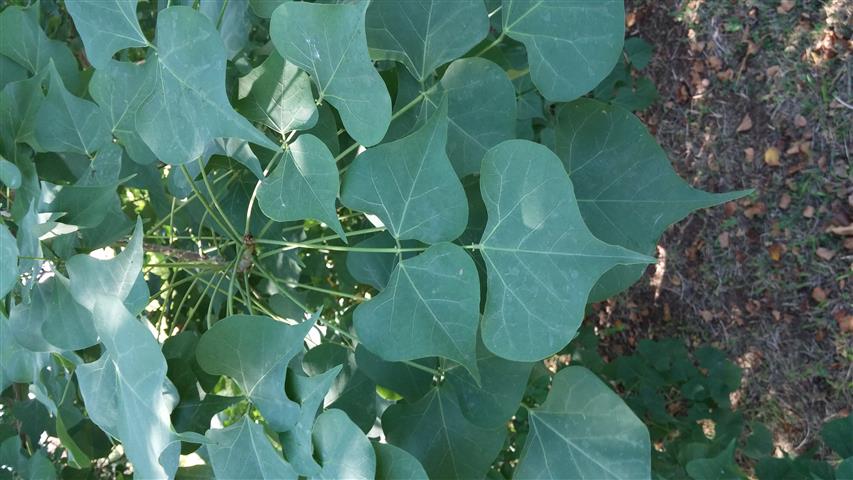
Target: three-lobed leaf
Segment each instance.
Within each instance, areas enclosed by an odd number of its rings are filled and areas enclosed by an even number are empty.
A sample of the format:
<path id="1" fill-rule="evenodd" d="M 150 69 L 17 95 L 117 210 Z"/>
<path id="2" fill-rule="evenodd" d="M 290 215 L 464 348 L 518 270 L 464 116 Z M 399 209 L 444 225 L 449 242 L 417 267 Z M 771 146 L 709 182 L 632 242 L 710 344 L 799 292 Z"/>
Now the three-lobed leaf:
<path id="1" fill-rule="evenodd" d="M 593 236 L 582 219 L 570 180 L 558 158 L 544 146 L 523 140 L 511 140 L 492 148 L 484 158 L 480 181 L 481 192 L 488 212 L 488 221 L 479 247 L 487 267 L 488 288 L 482 324 L 482 337 L 489 350 L 502 357 L 518 361 L 535 361 L 557 352 L 569 342 L 579 327 L 590 290 L 601 275 L 617 265 L 651 263 L 650 258 L 624 248 L 607 244 Z"/>
<path id="2" fill-rule="evenodd" d="M 369 1 L 355 4 L 314 4 L 303 2 L 285 2 L 274 11 L 270 23 L 270 34 L 273 43 L 282 57 L 308 73 L 316 86 L 321 100 L 327 100 L 336 108 L 349 135 L 362 145 L 371 146 L 380 142 L 386 133 L 391 117 L 391 100 L 383 81 L 373 66 L 368 53 L 364 22 Z"/>
<path id="3" fill-rule="evenodd" d="M 341 195 L 342 202 L 350 208 L 377 215 L 393 236 L 399 240 L 415 239 L 427 243 L 433 243 L 455 240 L 463 231 L 467 223 L 468 211 L 466 198 L 461 184 L 452 169 L 445 150 L 447 138 L 447 106 L 444 100 L 440 107 L 423 126 L 410 135 L 396 141 L 383 144 L 365 151 L 354 160 L 347 173 Z"/>

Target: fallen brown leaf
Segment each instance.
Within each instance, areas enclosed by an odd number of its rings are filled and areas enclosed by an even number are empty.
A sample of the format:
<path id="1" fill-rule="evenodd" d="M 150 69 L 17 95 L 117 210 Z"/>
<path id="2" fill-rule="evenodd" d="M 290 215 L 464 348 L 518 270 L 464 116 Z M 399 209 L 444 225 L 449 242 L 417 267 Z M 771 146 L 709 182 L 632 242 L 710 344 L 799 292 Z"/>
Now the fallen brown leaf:
<path id="1" fill-rule="evenodd" d="M 815 287 L 812 291 L 811 295 L 814 300 L 819 303 L 820 303 L 824 301 L 828 298 L 826 292 L 820 287 Z"/>
<path id="2" fill-rule="evenodd" d="M 790 12 L 794 8 L 796 3 L 795 0 L 780 0 L 780 4 L 777 8 L 777 12 L 781 14 L 786 14 Z"/>
<path id="3" fill-rule="evenodd" d="M 835 317 L 840 329 L 842 333 L 853 332 L 853 315 L 847 314 L 841 312 Z"/>
<path id="4" fill-rule="evenodd" d="M 784 250 L 784 246 L 780 244 L 774 244 L 768 247 L 768 252 L 770 257 L 774 262 L 778 262 L 781 258 Z"/>
<path id="5" fill-rule="evenodd" d="M 788 209 L 790 205 L 792 200 L 789 194 L 785 193 L 784 192 L 780 198 L 778 205 L 779 207 L 780 208 L 784 210 Z"/>
<path id="6" fill-rule="evenodd" d="M 831 233 L 842 236 L 849 236 L 853 235 L 853 224 L 845 226 L 832 226 L 827 229 L 828 232 Z"/>
<path id="7" fill-rule="evenodd" d="M 826 261 L 832 260 L 836 254 L 836 252 L 832 250 L 822 247 L 816 248 L 816 255 L 820 258 Z"/>
<path id="8" fill-rule="evenodd" d="M 752 162 L 754 160 L 755 154 L 755 149 L 751 147 L 744 149 L 745 157 L 748 162 Z"/>
<path id="9" fill-rule="evenodd" d="M 764 156 L 764 161 L 767 165 L 772 167 L 776 167 L 780 166 L 781 153 L 778 149 L 774 147 L 770 147 L 765 151 Z"/>
<path id="10" fill-rule="evenodd" d="M 767 211 L 766 206 L 763 202 L 759 202 L 749 207 L 744 210 L 744 215 L 749 219 L 753 219 L 754 217 L 763 215 Z"/>
<path id="11" fill-rule="evenodd" d="M 707 310 L 703 310 L 699 312 L 704 321 L 709 322 L 713 320 L 713 313 Z"/>
<path id="12" fill-rule="evenodd" d="M 746 114 L 741 121 L 736 130 L 737 133 L 743 133 L 749 131 L 753 127 L 753 123 L 751 118 L 749 114 Z"/>
<path id="13" fill-rule="evenodd" d="M 801 115 L 796 115 L 794 119 L 794 125 L 799 128 L 803 128 L 807 126 L 808 123 L 805 117 Z"/>
<path id="14" fill-rule="evenodd" d="M 813 218 L 815 214 L 815 208 L 812 206 L 808 206 L 802 211 L 802 216 L 806 218 Z"/>
<path id="15" fill-rule="evenodd" d="M 723 232 L 718 236 L 718 240 L 721 248 L 728 248 L 730 244 L 730 236 L 728 232 Z"/>

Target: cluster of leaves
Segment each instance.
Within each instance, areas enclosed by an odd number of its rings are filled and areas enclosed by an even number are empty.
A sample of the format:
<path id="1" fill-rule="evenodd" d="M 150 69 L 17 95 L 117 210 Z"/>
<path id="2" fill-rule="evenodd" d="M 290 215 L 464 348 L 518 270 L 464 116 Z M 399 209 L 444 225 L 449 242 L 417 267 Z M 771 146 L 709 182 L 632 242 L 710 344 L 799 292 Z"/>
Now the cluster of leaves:
<path id="1" fill-rule="evenodd" d="M 37 478 L 125 474 L 151 479 L 190 475 L 229 478 L 477 478 L 491 471 L 525 477 L 644 478 L 651 474 L 648 430 L 616 395 L 587 369 L 574 366 L 553 376 L 531 374 L 537 362 L 563 350 L 577 332 L 587 304 L 623 290 L 641 276 L 664 229 L 695 210 L 737 198 L 745 193 L 712 194 L 694 190 L 676 175 L 663 152 L 626 106 L 624 91 L 640 89 L 625 68 L 642 64 L 636 48 L 623 53 L 624 7 L 620 0 L 457 0 L 302 2 L 283 0 L 71 0 L 25 6 L 3 4 L 0 25 L 0 179 L 4 185 L 0 231 L 1 462 L 4 475 Z M 516 460 L 490 469 L 508 437 L 507 423 L 517 412 L 531 426 Z M 548 395 L 518 409 L 531 381 Z M 181 455 L 194 454 L 200 465 L 178 468 Z"/>
<path id="2" fill-rule="evenodd" d="M 735 459 L 740 458 L 742 464 L 752 464 L 758 480 L 799 479 L 831 480 L 853 478 L 853 415 L 826 422 L 821 432 L 823 443 L 841 458 L 836 467 L 824 460 L 815 459 L 819 444 L 797 457 L 774 457 L 773 433 L 760 422 L 745 422 L 742 413 L 733 409 L 730 398 L 741 386 L 741 369 L 727 359 L 722 351 L 709 346 L 701 347 L 691 354 L 682 340 L 670 339 L 656 341 L 640 340 L 635 354 L 618 357 L 606 364 L 598 354 L 598 338 L 591 329 L 585 327 L 569 347 L 572 363 L 585 366 L 615 387 L 634 413 L 647 424 L 654 447 L 652 454 L 653 478 L 668 479 L 716 480 L 747 478 Z"/>

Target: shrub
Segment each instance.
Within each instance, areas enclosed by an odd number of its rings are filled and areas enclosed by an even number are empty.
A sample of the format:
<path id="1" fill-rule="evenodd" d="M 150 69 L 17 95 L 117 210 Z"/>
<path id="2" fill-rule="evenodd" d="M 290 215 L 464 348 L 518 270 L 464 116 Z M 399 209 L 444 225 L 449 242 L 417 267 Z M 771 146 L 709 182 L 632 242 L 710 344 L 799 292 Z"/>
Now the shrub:
<path id="1" fill-rule="evenodd" d="M 575 335 L 587 304 L 622 291 L 641 276 L 664 229 L 694 210 L 738 198 L 745 193 L 712 194 L 694 190 L 675 174 L 664 153 L 630 110 L 647 106 L 654 89 L 630 73 L 648 58 L 647 46 L 632 39 L 623 58 L 623 2 L 453 0 L 316 2 L 217 0 L 138 2 L 131 0 L 68 0 L 26 6 L 6 5 L 0 16 L 0 178 L 4 184 L 0 233 L 0 275 L 3 409 L 1 463 L 16 475 L 34 478 L 125 474 L 147 479 L 185 475 L 248 478 L 484 477 L 505 445 L 508 421 L 518 412 L 531 427 L 516 459 L 491 471 L 523 477 L 644 478 L 650 475 L 649 431 L 613 391 L 586 368 L 570 367 L 553 376 L 531 374 L 538 361 L 562 351 Z M 531 381 L 548 395 L 517 410 Z M 179 468 L 179 455 L 197 452 L 203 464 Z"/>

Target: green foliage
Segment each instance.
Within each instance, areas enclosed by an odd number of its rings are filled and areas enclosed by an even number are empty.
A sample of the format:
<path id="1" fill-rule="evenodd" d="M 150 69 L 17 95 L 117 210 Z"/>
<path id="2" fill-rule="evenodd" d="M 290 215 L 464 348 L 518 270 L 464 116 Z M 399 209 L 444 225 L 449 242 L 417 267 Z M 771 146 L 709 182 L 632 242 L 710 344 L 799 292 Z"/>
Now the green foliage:
<path id="1" fill-rule="evenodd" d="M 604 363 L 597 352 L 598 339 L 591 329 L 584 328 L 568 349 L 574 361 L 589 368 L 614 386 L 630 408 L 647 426 L 654 447 L 651 459 L 652 477 L 660 480 L 688 478 L 698 480 L 748 478 L 741 465 L 751 466 L 759 480 L 795 478 L 843 479 L 850 460 L 838 464 L 835 470 L 829 462 L 814 459 L 815 447 L 800 456 L 775 458 L 773 434 L 762 424 L 757 422 L 745 423 L 742 414 L 730 405 L 730 395 L 741 387 L 741 369 L 726 359 L 722 351 L 706 346 L 689 353 L 682 340 L 670 339 L 656 341 L 640 340 L 635 354 L 617 357 L 612 363 Z M 853 430 L 851 416 L 828 421 L 821 431 L 822 442 L 842 459 L 850 459 L 850 440 Z"/>
<path id="2" fill-rule="evenodd" d="M 623 4 L 619 1 L 446 0 L 313 2 L 275 0 L 225 1 L 48 0 L 25 7 L 0 2 L 0 403 L 0 460 L 3 478 L 482 478 L 486 476 L 573 477 L 648 478 L 659 459 L 639 418 L 663 414 L 657 399 L 626 391 L 627 405 L 593 374 L 602 365 L 589 363 L 551 376 L 540 361 L 567 348 L 590 301 L 621 291 L 638 278 L 665 227 L 695 210 L 739 197 L 743 192 L 717 195 L 696 191 L 675 175 L 659 147 L 629 110 L 649 104 L 632 72 L 648 62 L 649 47 L 631 39 L 623 46 Z M 718 354 L 696 352 L 697 362 L 721 375 L 680 379 L 691 401 L 721 405 L 738 376 Z M 684 472 L 714 471 L 732 455 L 698 443 Z M 824 436 L 841 453 L 844 429 L 832 423 Z M 749 452 L 766 455 L 766 438 L 756 435 Z M 179 468 L 182 453 L 204 464 Z"/>

